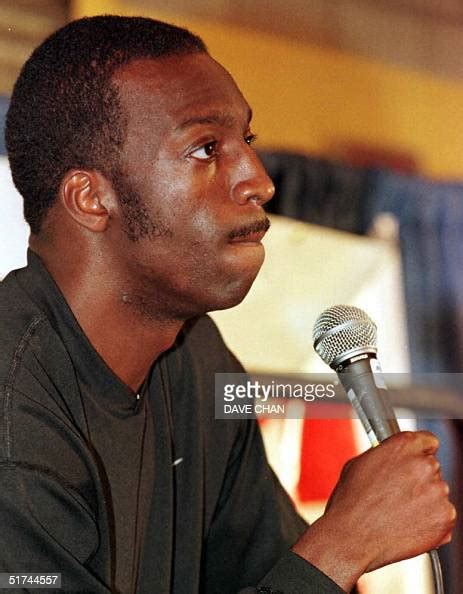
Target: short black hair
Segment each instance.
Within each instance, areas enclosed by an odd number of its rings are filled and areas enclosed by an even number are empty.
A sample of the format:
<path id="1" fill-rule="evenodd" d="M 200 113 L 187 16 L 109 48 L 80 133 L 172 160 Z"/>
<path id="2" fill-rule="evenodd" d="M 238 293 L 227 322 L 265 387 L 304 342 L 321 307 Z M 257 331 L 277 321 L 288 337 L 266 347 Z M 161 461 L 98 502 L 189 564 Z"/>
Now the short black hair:
<path id="1" fill-rule="evenodd" d="M 45 215 L 56 199 L 59 187 L 65 173 L 75 167 L 97 169 L 111 180 L 118 163 L 119 152 L 125 138 L 125 121 L 116 86 L 110 82 L 116 70 L 135 59 L 152 58 L 201 52 L 207 52 L 204 42 L 186 29 L 148 18 L 106 15 L 75 20 L 51 35 L 34 51 L 23 67 L 14 87 L 6 120 L 6 145 L 14 183 L 24 200 L 24 216 L 34 234 L 39 233 Z"/>

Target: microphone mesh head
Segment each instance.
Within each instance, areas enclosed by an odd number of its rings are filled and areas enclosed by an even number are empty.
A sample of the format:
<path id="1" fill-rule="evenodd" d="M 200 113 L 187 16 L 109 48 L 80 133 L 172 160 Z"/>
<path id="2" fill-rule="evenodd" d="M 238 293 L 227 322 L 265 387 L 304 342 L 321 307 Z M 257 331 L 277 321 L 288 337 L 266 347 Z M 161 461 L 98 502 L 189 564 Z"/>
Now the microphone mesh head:
<path id="1" fill-rule="evenodd" d="M 337 305 L 329 308 L 320 314 L 314 326 L 313 332 L 314 348 L 324 362 L 334 368 L 345 360 L 357 354 L 366 353 L 377 353 L 377 338 L 376 325 L 362 309 L 353 306 Z"/>

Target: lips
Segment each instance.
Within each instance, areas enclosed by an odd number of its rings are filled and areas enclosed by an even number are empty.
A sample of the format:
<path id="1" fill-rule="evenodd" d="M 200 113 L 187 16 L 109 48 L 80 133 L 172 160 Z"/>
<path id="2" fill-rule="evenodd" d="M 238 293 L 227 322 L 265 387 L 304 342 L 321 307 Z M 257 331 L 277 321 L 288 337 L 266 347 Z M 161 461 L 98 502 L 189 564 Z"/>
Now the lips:
<path id="1" fill-rule="evenodd" d="M 233 244 L 240 243 L 260 243 L 270 226 L 270 221 L 266 216 L 264 219 L 260 219 L 249 224 L 236 229 L 229 234 L 229 242 Z"/>
<path id="2" fill-rule="evenodd" d="M 260 243 L 263 238 L 264 237 L 266 232 L 264 231 L 260 231 L 262 232 L 253 232 L 248 234 L 244 236 L 236 237 L 234 239 L 230 240 L 230 243 L 234 244 L 239 243 Z"/>

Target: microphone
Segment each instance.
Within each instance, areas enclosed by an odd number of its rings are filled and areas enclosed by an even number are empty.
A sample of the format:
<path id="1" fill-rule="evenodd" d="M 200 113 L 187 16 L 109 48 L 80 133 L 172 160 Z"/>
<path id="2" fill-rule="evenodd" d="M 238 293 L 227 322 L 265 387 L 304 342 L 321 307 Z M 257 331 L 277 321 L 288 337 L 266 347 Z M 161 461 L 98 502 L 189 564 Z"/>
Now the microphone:
<path id="1" fill-rule="evenodd" d="M 400 431 L 396 417 L 387 397 L 387 390 L 376 355 L 377 351 L 377 338 L 376 325 L 362 309 L 353 306 L 337 305 L 329 308 L 320 314 L 314 326 L 313 334 L 314 348 L 325 363 L 335 370 L 349 398 L 363 425 L 372 446 L 376 446 L 388 437 Z M 438 553 L 436 549 L 429 551 L 434 583 L 435 594 L 444 594 L 443 579 Z"/>
<path id="2" fill-rule="evenodd" d="M 338 377 L 345 389 L 348 397 L 362 424 L 372 445 L 375 446 L 388 437 L 400 431 L 396 417 L 387 397 L 387 389 L 377 357 L 377 331 L 375 324 L 364 311 L 354 306 L 337 305 L 329 308 L 320 314 L 314 326 L 313 337 L 315 350 L 326 364 L 337 372 Z"/>

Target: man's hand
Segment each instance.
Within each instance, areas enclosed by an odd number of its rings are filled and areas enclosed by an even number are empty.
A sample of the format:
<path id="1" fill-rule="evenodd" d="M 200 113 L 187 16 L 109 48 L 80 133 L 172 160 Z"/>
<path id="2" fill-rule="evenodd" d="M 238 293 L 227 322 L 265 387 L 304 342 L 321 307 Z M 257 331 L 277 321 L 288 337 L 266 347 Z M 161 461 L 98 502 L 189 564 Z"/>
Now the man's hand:
<path id="1" fill-rule="evenodd" d="M 362 574 L 393 562 L 412 557 L 447 543 L 451 540 L 451 531 L 456 521 L 456 510 L 448 499 L 449 486 L 441 478 L 439 463 L 435 456 L 439 443 L 437 438 L 429 432 L 402 432 L 391 437 L 378 446 L 353 459 L 347 464 L 329 501 L 324 515 L 312 525 L 293 547 L 294 552 L 312 563 L 348 592 Z"/>

